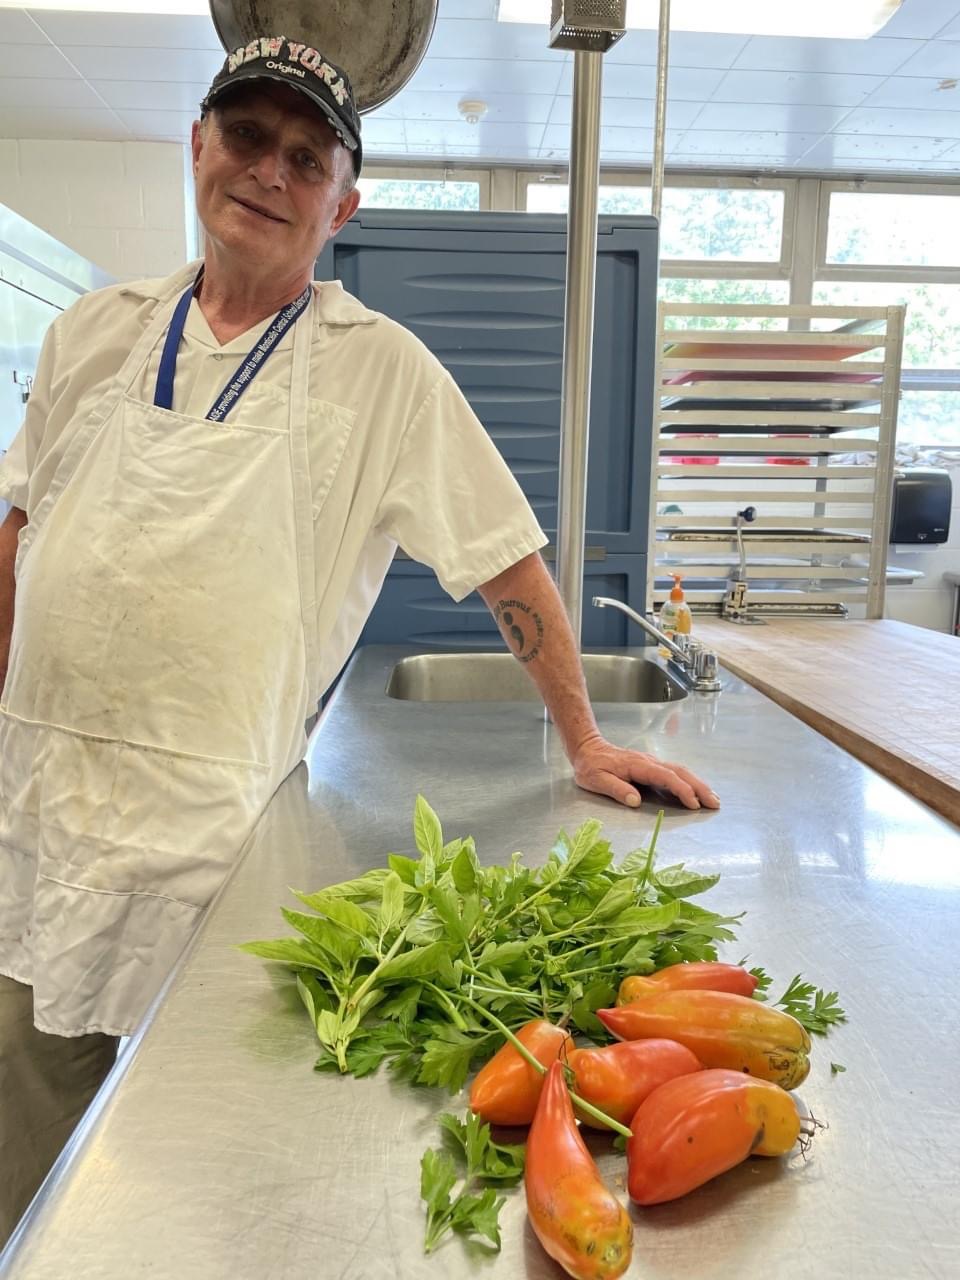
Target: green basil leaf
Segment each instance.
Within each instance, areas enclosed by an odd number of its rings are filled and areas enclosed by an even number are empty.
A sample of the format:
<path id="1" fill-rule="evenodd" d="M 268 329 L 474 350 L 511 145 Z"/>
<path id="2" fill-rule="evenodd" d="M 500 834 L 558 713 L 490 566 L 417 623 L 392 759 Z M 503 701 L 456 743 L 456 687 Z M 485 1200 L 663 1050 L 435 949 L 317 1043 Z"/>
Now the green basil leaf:
<path id="1" fill-rule="evenodd" d="M 417 795 L 414 816 L 414 834 L 415 844 L 422 857 L 430 860 L 434 865 L 442 858 L 443 848 L 442 829 L 437 815 L 422 795 Z"/>
<path id="2" fill-rule="evenodd" d="M 403 881 L 396 872 L 391 871 L 384 880 L 380 906 L 379 921 L 380 934 L 382 938 L 392 929 L 399 924 L 404 914 L 404 902 L 405 898 Z"/>
<path id="3" fill-rule="evenodd" d="M 309 943 L 290 938 L 257 941 L 241 944 L 238 949 L 264 959 L 279 961 L 289 965 L 310 968 L 327 974 L 330 967 L 330 959 L 317 948 Z"/>
<path id="4" fill-rule="evenodd" d="M 346 968 L 353 964 L 359 954 L 360 944 L 358 938 L 345 933 L 330 921 L 317 916 L 308 915 L 285 908 L 280 908 L 283 918 L 313 943 L 324 950 L 340 968 Z"/>
<path id="5" fill-rule="evenodd" d="M 376 924 L 369 913 L 352 902 L 323 890 L 317 893 L 296 895 L 303 903 L 335 923 L 362 938 L 371 939 L 377 936 Z"/>
<path id="6" fill-rule="evenodd" d="M 443 958 L 449 959 L 449 947 L 446 943 L 437 941 L 411 951 L 401 952 L 379 967 L 378 979 L 381 983 L 406 978 L 429 977 L 434 975 Z"/>

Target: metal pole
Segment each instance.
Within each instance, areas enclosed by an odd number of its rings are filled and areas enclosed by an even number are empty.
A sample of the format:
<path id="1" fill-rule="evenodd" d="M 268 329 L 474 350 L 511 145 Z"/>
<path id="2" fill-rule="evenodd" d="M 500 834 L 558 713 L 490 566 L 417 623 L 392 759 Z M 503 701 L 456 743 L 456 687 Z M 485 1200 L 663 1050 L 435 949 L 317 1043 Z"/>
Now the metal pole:
<path id="1" fill-rule="evenodd" d="M 669 42 L 671 0 L 660 0 L 656 94 L 655 132 L 652 177 L 651 208 L 652 216 L 661 219 L 664 172 L 668 76 Z"/>
<path id="2" fill-rule="evenodd" d="M 602 69 L 602 52 L 575 51 L 574 62 L 565 298 L 565 323 L 561 401 L 561 452 L 560 456 L 557 543 L 557 582 L 570 624 L 579 647 L 581 634 L 587 462 L 596 269 Z"/>

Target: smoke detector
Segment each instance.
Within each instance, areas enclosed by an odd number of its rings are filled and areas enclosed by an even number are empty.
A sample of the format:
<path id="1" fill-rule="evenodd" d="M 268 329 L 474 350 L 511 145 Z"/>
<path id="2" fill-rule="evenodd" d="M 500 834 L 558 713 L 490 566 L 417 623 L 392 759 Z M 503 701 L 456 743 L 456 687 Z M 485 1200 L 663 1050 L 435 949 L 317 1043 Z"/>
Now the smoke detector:
<path id="1" fill-rule="evenodd" d="M 484 100 L 464 99 L 458 103 L 458 111 L 462 118 L 469 124 L 474 125 L 478 123 L 487 112 L 488 106 Z"/>

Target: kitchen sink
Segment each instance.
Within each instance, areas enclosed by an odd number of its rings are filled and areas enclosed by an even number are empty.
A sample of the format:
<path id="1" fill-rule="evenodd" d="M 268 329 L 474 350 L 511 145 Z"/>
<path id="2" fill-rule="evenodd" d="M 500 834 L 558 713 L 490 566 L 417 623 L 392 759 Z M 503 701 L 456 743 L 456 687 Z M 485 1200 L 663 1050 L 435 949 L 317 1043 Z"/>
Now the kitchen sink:
<path id="1" fill-rule="evenodd" d="M 418 701 L 473 702 L 483 701 L 538 702 L 539 694 L 521 664 L 509 653 L 420 654 L 403 659 L 392 668 L 386 690 L 387 695 L 395 699 Z M 635 656 L 585 653 L 582 657 L 589 696 L 592 702 L 659 703 L 678 700 L 688 696 L 685 687 L 654 661 Z"/>

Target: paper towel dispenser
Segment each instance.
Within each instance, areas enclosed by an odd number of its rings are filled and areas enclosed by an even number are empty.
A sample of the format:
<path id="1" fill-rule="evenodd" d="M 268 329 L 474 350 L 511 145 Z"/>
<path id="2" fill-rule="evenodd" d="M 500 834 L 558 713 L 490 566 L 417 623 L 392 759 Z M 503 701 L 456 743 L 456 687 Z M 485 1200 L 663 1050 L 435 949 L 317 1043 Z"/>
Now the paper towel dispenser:
<path id="1" fill-rule="evenodd" d="M 895 470 L 891 520 L 890 543 L 900 545 L 918 544 L 925 545 L 946 543 L 949 535 L 952 495 L 952 485 L 948 470 L 936 468 L 908 468 Z"/>

